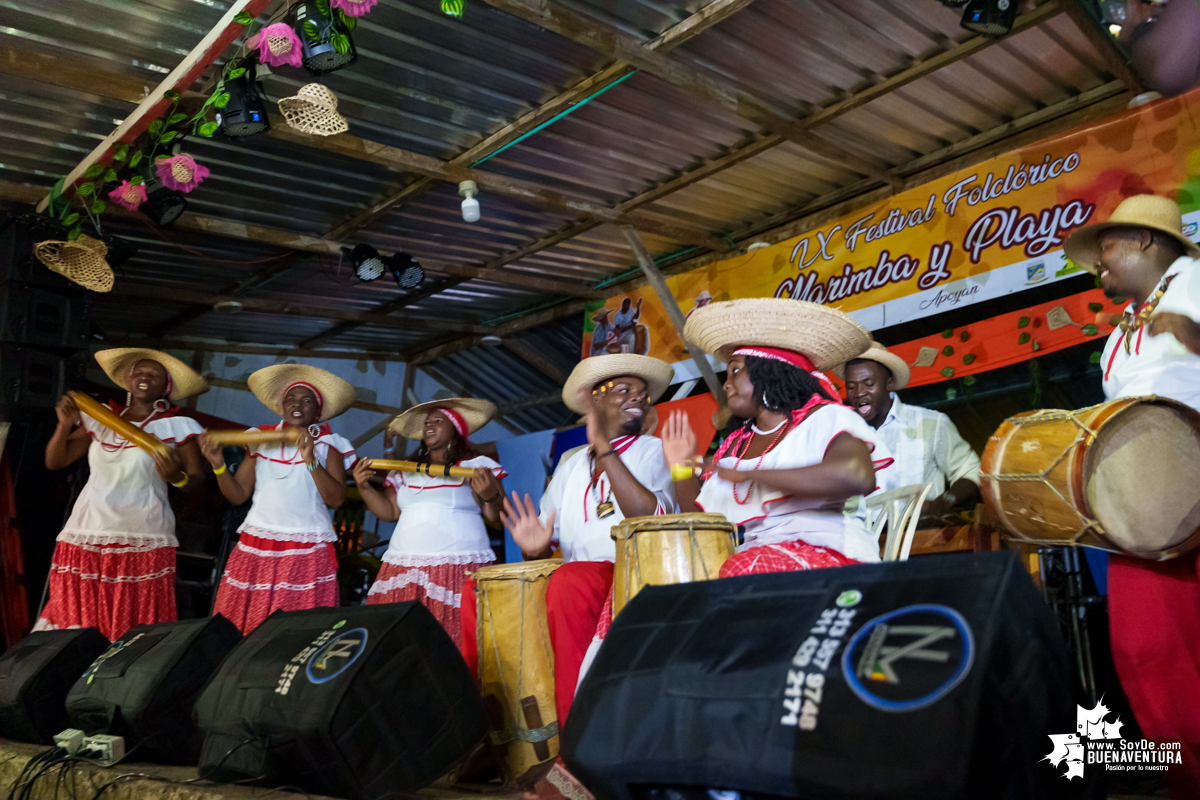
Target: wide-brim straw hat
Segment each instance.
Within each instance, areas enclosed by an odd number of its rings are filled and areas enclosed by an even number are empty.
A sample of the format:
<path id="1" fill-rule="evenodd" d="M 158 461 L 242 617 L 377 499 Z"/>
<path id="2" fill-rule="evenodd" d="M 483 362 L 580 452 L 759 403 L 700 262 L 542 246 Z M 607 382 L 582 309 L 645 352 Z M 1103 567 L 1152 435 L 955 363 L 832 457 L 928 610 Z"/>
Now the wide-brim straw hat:
<path id="1" fill-rule="evenodd" d="M 129 391 L 129 379 L 131 370 L 136 363 L 143 360 L 151 360 L 161 365 L 168 372 L 172 385 L 168 396 L 171 401 L 177 401 L 206 392 L 210 388 L 206 381 L 188 365 L 175 357 L 163 352 L 147 348 L 116 348 L 99 351 L 94 355 L 97 362 L 112 381 L 120 387 Z"/>
<path id="2" fill-rule="evenodd" d="M 108 248 L 104 242 L 82 234 L 75 241 L 50 240 L 35 244 L 34 255 L 47 268 L 92 291 L 100 293 L 111 291 L 115 282 L 115 276 L 106 259 Z"/>
<path id="3" fill-rule="evenodd" d="M 296 95 L 279 100 L 278 106 L 288 125 L 300 132 L 325 136 L 346 132 L 349 128 L 346 119 L 337 111 L 338 99 L 329 89 L 319 83 L 310 83 L 300 88 Z"/>
<path id="4" fill-rule="evenodd" d="M 1079 267 L 1095 274 L 1100 251 L 1099 238 L 1104 231 L 1115 228 L 1147 228 L 1169 235 L 1180 243 L 1189 257 L 1200 257 L 1200 247 L 1183 235 L 1180 205 L 1171 199 L 1155 195 L 1142 194 L 1127 198 L 1120 203 L 1107 221 L 1082 228 L 1071 235 L 1064 244 L 1064 250 L 1067 257 Z"/>
<path id="5" fill-rule="evenodd" d="M 589 391 L 600 382 L 627 375 L 639 377 L 646 383 L 650 404 L 655 403 L 668 388 L 674 375 L 674 370 L 669 364 L 657 358 L 629 353 L 596 355 L 582 360 L 575 366 L 567 380 L 562 392 L 563 403 L 572 411 L 579 414 L 586 414 L 587 410 L 580 400 L 580 391 Z"/>
<path id="6" fill-rule="evenodd" d="M 872 341 L 869 348 L 855 358 L 859 360 L 869 360 L 874 361 L 886 367 L 890 372 L 895 382 L 894 390 L 899 390 L 905 387 L 910 379 L 910 368 L 902 358 L 889 352 L 885 347 L 877 342 Z M 834 372 L 840 379 L 845 380 L 845 363 L 834 368 Z"/>
<path id="7" fill-rule="evenodd" d="M 817 370 L 825 371 L 856 357 L 867 349 L 872 339 L 866 328 L 844 313 L 817 303 L 777 298 L 746 298 L 710 303 L 693 311 L 686 321 L 683 337 L 726 362 L 732 351 L 740 346 L 756 346 L 780 348 L 800 352 L 809 358 Z"/>
<path id="8" fill-rule="evenodd" d="M 468 429 L 466 435 L 469 436 L 484 426 L 496 416 L 497 408 L 495 404 L 487 400 L 471 398 L 448 398 L 418 404 L 398 415 L 389 424 L 389 428 L 392 432 L 409 439 L 419 440 L 423 438 L 424 422 L 429 413 L 435 410 L 450 409 L 458 413 L 466 423 Z"/>
<path id="9" fill-rule="evenodd" d="M 322 405 L 318 422 L 324 422 L 340 415 L 350 408 L 356 399 L 355 388 L 346 381 L 324 370 L 304 364 L 280 364 L 261 369 L 251 374 L 248 380 L 249 388 L 263 404 L 282 418 L 284 414 L 282 403 L 286 390 L 293 384 L 304 383 L 315 387 L 321 395 Z"/>

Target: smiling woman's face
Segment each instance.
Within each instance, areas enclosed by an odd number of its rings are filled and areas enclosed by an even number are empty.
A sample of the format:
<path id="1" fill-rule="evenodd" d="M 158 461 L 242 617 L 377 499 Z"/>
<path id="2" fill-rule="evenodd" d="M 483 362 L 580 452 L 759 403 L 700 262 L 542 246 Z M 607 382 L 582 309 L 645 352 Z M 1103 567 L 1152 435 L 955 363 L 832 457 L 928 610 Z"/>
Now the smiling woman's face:
<path id="1" fill-rule="evenodd" d="M 306 427 L 316 422 L 320 413 L 320 407 L 316 397 L 312 390 L 302 386 L 294 386 L 286 393 L 282 403 L 284 420 L 289 427 Z"/>
<path id="2" fill-rule="evenodd" d="M 130 371 L 128 390 L 134 398 L 148 402 L 152 402 L 164 397 L 167 393 L 168 379 L 168 374 L 165 368 L 156 361 L 145 359 L 137 362 Z"/>
<path id="3" fill-rule="evenodd" d="M 429 450 L 433 450 L 450 445 L 457 432 L 450 420 L 441 410 L 435 409 L 428 414 L 423 425 L 423 440 Z"/>

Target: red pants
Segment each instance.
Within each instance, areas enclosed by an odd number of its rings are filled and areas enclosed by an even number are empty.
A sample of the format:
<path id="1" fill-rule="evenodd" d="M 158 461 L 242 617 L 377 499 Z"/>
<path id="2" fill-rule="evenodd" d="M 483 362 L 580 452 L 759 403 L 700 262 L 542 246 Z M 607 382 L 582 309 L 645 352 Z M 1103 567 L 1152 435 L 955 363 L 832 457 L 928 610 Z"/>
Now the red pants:
<path id="1" fill-rule="evenodd" d="M 555 698 L 560 728 L 564 725 L 574 694 L 582 662 L 596 630 L 598 621 L 613 582 L 614 564 L 607 562 L 578 561 L 564 564 L 550 576 L 547 591 L 547 617 L 549 634 L 555 660 Z M 477 613 L 474 582 L 469 580 L 463 586 L 461 607 L 464 657 L 477 678 L 478 662 L 477 639 L 475 635 Z"/>
<path id="2" fill-rule="evenodd" d="M 1109 618 L 1113 657 L 1118 674 L 1144 736 L 1151 740 L 1180 742 L 1183 764 L 1170 766 L 1167 774 L 1174 798 L 1200 798 L 1200 583 L 1197 554 L 1193 553 L 1163 563 L 1110 555 L 1108 571 Z"/>

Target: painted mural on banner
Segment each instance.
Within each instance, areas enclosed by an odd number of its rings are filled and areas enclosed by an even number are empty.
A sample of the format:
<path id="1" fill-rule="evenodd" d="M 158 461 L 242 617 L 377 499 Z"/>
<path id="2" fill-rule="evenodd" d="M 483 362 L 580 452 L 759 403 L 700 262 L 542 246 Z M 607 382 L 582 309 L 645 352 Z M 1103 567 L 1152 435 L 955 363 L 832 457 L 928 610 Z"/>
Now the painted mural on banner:
<path id="1" fill-rule="evenodd" d="M 1154 193 L 1178 198 L 1185 213 L 1185 231 L 1195 239 L 1200 208 L 1200 89 L 1179 97 L 1162 100 L 1005 154 L 907 191 L 779 243 L 667 278 L 669 287 L 686 315 L 709 302 L 748 297 L 779 297 L 818 302 L 846 311 L 872 331 L 1063 279 L 1081 272 L 1061 253 L 1062 242 L 1075 228 L 1106 218 L 1123 198 L 1137 193 Z M 583 356 L 624 351 L 647 354 L 676 364 L 677 379 L 696 377 L 696 370 L 652 288 L 648 286 L 590 307 L 586 314 Z"/>

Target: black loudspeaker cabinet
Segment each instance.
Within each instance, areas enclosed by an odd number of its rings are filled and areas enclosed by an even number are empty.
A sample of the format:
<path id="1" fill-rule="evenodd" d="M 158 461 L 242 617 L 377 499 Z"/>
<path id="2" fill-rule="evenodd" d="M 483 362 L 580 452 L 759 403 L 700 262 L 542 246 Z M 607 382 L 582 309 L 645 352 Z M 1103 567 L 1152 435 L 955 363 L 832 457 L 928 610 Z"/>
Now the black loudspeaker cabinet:
<path id="1" fill-rule="evenodd" d="M 68 690 L 90 664 L 108 648 L 110 642 L 95 628 L 33 632 L 0 656 L 0 736 L 34 744 L 53 744 L 53 736 L 69 727 L 65 703 Z"/>
<path id="2" fill-rule="evenodd" d="M 0 341 L 55 348 L 83 349 L 87 347 L 90 300 L 88 295 L 80 293 L 62 293 L 20 282 L 0 282 Z"/>
<path id="3" fill-rule="evenodd" d="M 487 731 L 486 713 L 474 681 L 454 642 L 428 610 L 417 602 L 274 613 L 229 656 L 196 705 L 197 722 L 206 734 L 199 775 L 220 782 L 254 778 L 270 785 L 296 785 L 308 792 L 353 798 L 370 798 L 418 791 L 450 770 L 484 739 Z"/>
<path id="4" fill-rule="evenodd" d="M 48 269 L 33 254 L 34 244 L 49 240 L 66 240 L 67 229 L 54 219 L 31 211 L 13 211 L 0 220 L 0 281 L 14 281 L 37 285 L 63 293 L 84 293 L 83 287 Z M 105 260 L 115 269 L 137 253 L 137 245 L 129 240 L 107 234 L 100 237 L 109 249 Z"/>
<path id="5" fill-rule="evenodd" d="M 202 737 L 192 718 L 196 699 L 223 659 L 242 639 L 235 625 L 219 614 L 209 618 L 135 626 L 118 639 L 77 680 L 66 698 L 67 713 L 73 725 L 89 734 L 103 733 L 124 736 L 127 755 L 137 748 L 136 760 L 180 764 L 195 764 L 199 756 Z"/>
<path id="6" fill-rule="evenodd" d="M 1053 748 L 1049 735 L 1075 732 L 1075 697 L 1068 655 L 1051 612 L 1016 559 L 1007 552 L 926 557 L 906 562 L 751 576 L 644 589 L 620 612 L 575 699 L 562 737 L 565 764 L 602 800 L 661 798 L 705 789 L 737 791 L 754 797 L 843 799 L 1060 798 L 1079 792 L 1044 759 Z"/>
<path id="7" fill-rule="evenodd" d="M 81 386 L 86 368 L 87 350 L 66 353 L 18 344 L 0 343 L 0 406 L 36 408 L 53 408 L 65 391 L 70 388 Z"/>

